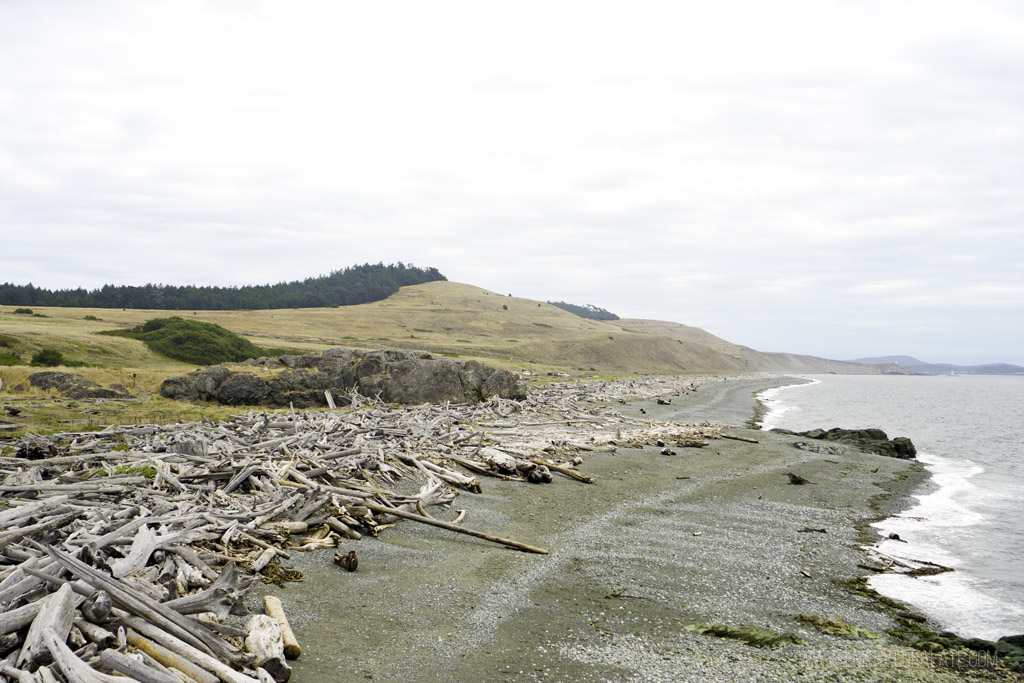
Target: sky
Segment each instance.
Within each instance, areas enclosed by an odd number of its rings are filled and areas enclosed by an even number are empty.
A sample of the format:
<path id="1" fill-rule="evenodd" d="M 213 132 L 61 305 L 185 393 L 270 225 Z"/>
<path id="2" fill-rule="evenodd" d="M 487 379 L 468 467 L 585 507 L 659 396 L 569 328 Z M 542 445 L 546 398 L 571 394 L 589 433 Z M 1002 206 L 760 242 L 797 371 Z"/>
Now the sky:
<path id="1" fill-rule="evenodd" d="M 122 284 L 239 285 L 298 280 L 362 263 L 398 262 L 438 268 L 448 279 L 522 297 L 601 306 L 623 317 L 678 321 L 761 351 L 785 351 L 842 359 L 905 353 L 931 362 L 1024 364 L 1024 3 L 1014 0 L 789 0 L 428 2 L 270 1 L 0 0 L 0 281 L 56 289 Z"/>

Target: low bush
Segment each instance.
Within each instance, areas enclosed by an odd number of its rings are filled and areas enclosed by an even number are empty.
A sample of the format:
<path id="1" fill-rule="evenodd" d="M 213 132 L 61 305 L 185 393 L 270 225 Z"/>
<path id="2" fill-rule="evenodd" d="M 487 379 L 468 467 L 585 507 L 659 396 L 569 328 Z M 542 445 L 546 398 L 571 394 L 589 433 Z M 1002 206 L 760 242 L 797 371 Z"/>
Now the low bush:
<path id="1" fill-rule="evenodd" d="M 218 325 L 194 320 L 187 320 L 176 316 L 169 318 L 152 319 L 142 325 L 131 329 L 106 331 L 101 334 L 130 337 L 142 341 L 154 352 L 179 361 L 202 365 L 208 365 L 226 362 L 237 362 L 270 354 L 243 337 Z"/>
<path id="2" fill-rule="evenodd" d="M 13 312 L 15 314 L 33 315 L 33 310 L 29 308 L 16 308 Z"/>
<path id="3" fill-rule="evenodd" d="M 6 353 L 0 353 L 0 366 L 15 366 L 26 365 L 26 362 L 17 355 Z"/>
<path id="4" fill-rule="evenodd" d="M 51 348 L 44 348 L 37 352 L 32 356 L 31 363 L 32 366 L 41 366 L 52 367 L 59 366 L 64 364 L 64 358 L 62 353 L 58 350 Z"/>

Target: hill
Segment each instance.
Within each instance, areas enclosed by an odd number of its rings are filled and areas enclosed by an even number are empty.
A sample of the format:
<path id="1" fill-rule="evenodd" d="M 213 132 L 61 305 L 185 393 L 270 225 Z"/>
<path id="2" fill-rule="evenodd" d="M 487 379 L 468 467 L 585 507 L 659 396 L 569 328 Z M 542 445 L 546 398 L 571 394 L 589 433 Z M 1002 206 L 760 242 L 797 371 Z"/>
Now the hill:
<path id="1" fill-rule="evenodd" d="M 1024 367 L 1003 363 L 999 363 L 967 366 L 944 363 L 928 363 L 909 356 L 902 355 L 865 358 L 849 361 L 854 363 L 873 364 L 896 364 L 911 369 L 920 374 L 968 374 L 991 375 L 1024 374 Z"/>
<path id="2" fill-rule="evenodd" d="M 753 371 L 824 373 L 829 372 L 885 372 L 884 366 L 860 365 L 791 354 L 765 353 L 727 342 L 703 330 L 675 323 L 643 320 L 604 321 L 584 318 L 543 302 L 498 294 L 470 285 L 442 280 L 404 287 L 383 301 L 343 307 L 257 310 L 199 310 L 182 313 L 181 319 L 218 325 L 262 348 L 286 348 L 298 353 L 341 346 L 363 349 L 392 348 L 426 350 L 453 358 L 478 360 L 498 368 L 542 374 L 564 372 L 574 376 L 649 374 L 729 374 Z M 42 349 L 55 349 L 68 359 L 89 365 L 73 369 L 87 380 L 106 385 L 121 384 L 139 398 L 112 409 L 47 399 L 33 390 L 19 391 L 36 367 L 0 367 L 3 401 L 19 401 L 34 430 L 61 431 L 73 424 L 95 427 L 105 424 L 191 420 L 222 415 L 210 406 L 191 406 L 159 397 L 160 382 L 198 367 L 155 353 L 143 340 L 100 334 L 113 329 L 130 330 L 167 314 L 160 310 L 47 307 L 33 307 L 32 314 L 16 313 L 15 306 L 0 306 L 0 336 L 3 353 L 27 360 Z"/>
<path id="3" fill-rule="evenodd" d="M 505 368 L 604 374 L 786 372 L 880 372 L 884 369 L 791 354 L 765 353 L 727 342 L 703 330 L 675 323 L 639 320 L 606 321 L 583 318 L 548 303 L 501 295 L 470 285 L 445 281 L 436 281 L 404 287 L 387 299 L 359 305 L 330 308 L 212 311 L 195 311 L 186 318 L 218 325 L 243 336 L 258 346 L 311 350 L 333 347 L 422 349 L 451 356 L 480 359 Z M 153 310 L 66 308 L 34 308 L 35 316 L 16 315 L 0 306 L 4 331 L 20 341 L 19 353 L 25 354 L 50 346 L 73 358 L 110 366 L 176 367 L 173 361 L 155 358 L 140 341 L 104 338 L 96 333 L 116 327 L 129 328 L 163 316 Z"/>
<path id="4" fill-rule="evenodd" d="M 699 345 L 718 353 L 723 367 L 736 368 L 728 371 L 745 372 L 826 373 L 853 374 L 908 374 L 896 364 L 866 366 L 858 363 L 832 360 L 806 355 L 772 352 L 762 352 L 729 342 L 713 335 L 702 329 L 672 322 L 636 319 L 623 319 L 613 323 L 628 330 L 659 336 Z"/>

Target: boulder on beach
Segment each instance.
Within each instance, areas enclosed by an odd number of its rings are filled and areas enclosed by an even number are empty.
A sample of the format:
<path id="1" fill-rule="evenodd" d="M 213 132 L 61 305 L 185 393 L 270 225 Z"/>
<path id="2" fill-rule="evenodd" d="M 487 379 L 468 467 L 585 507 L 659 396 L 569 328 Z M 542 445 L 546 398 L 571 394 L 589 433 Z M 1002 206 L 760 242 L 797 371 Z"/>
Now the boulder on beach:
<path id="1" fill-rule="evenodd" d="M 245 405 L 292 406 L 303 408 L 326 405 L 325 391 L 331 392 L 337 404 L 344 404 L 348 393 L 354 389 L 361 395 L 380 398 L 386 402 L 408 404 L 453 402 L 458 403 L 476 402 L 494 396 L 505 398 L 524 398 L 526 390 L 515 374 L 473 361 L 453 360 L 422 351 L 392 350 L 362 351 L 344 348 L 336 348 L 311 354 L 282 356 L 277 360 L 262 358 L 235 365 L 227 364 L 212 366 L 164 381 L 160 389 L 161 395 L 168 398 L 192 401 L 212 401 L 228 405 Z"/>

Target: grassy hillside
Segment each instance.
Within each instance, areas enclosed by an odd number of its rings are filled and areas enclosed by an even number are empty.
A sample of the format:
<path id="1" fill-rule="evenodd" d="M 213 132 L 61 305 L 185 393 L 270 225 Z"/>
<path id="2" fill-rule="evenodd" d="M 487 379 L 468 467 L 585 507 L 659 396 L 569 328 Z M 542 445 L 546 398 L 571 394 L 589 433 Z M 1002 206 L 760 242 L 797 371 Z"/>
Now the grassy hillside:
<path id="1" fill-rule="evenodd" d="M 859 366 L 805 356 L 763 353 L 727 342 L 703 330 L 675 323 L 641 320 L 602 321 L 582 318 L 552 305 L 528 299 L 504 296 L 467 284 L 439 281 L 407 287 L 385 300 L 362 305 L 332 308 L 183 312 L 183 318 L 217 324 L 243 336 L 258 346 L 313 350 L 339 346 L 362 348 L 412 348 L 487 361 L 506 368 L 627 374 L 766 371 L 847 372 Z M 183 365 L 151 353 L 140 341 L 96 334 L 103 330 L 131 328 L 163 315 L 159 311 L 69 308 L 34 308 L 35 315 L 14 315 L 14 307 L 0 306 L 0 331 L 19 340 L 17 352 L 26 358 L 44 346 L 57 348 L 67 357 L 113 368 L 181 372 Z"/>
<path id="2" fill-rule="evenodd" d="M 183 311 L 183 319 L 217 324 L 264 348 L 288 348 L 300 352 L 343 346 L 367 349 L 386 348 L 422 349 L 454 357 L 474 359 L 511 370 L 529 369 L 539 373 L 566 372 L 573 376 L 645 374 L 735 373 L 750 371 L 806 372 L 845 372 L 870 370 L 864 366 L 788 354 L 763 353 L 728 342 L 697 328 L 673 323 L 642 320 L 601 321 L 585 319 L 547 303 L 501 295 L 466 284 L 440 281 L 406 287 L 384 301 L 348 307 L 246 311 Z M 139 310 L 33 307 L 33 315 L 17 314 L 14 306 L 0 306 L 0 331 L 5 343 L 3 351 L 27 360 L 42 348 L 54 348 L 70 359 L 91 365 L 69 369 L 101 384 L 120 383 L 141 397 L 136 407 L 126 407 L 116 416 L 88 418 L 93 422 L 189 419 L 191 409 L 155 396 L 162 380 L 195 369 L 195 365 L 178 362 L 152 352 L 141 340 L 99 334 L 112 329 L 126 330 L 167 314 L 161 311 Z M 11 392 L 39 367 L 0 367 L 0 402 L 48 398 L 37 391 Z M 56 420 L 71 419 L 57 408 L 69 403 L 56 401 L 46 409 L 34 405 L 35 416 L 46 414 L 46 429 L 57 430 Z"/>
<path id="3" fill-rule="evenodd" d="M 729 358 L 745 371 L 808 373 L 872 373 L 881 371 L 879 367 L 870 367 L 854 363 L 824 359 L 812 356 L 783 353 L 757 351 L 748 347 L 737 345 L 717 337 L 702 329 L 671 322 L 634 319 L 625 319 L 613 322 L 626 330 L 645 333 L 698 344 L 714 350 Z"/>

